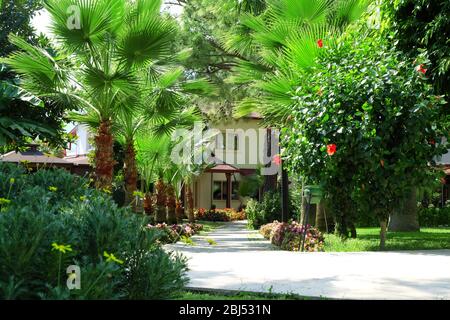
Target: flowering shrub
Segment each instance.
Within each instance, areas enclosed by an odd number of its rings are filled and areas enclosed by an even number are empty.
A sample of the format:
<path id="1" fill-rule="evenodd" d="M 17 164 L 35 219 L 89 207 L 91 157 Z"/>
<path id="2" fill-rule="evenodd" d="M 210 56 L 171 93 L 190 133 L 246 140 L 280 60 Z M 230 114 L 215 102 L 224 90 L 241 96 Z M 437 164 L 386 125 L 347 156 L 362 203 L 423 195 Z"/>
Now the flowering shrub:
<path id="1" fill-rule="evenodd" d="M 208 210 L 201 208 L 195 211 L 195 220 L 212 221 L 217 221 L 226 222 L 240 220 L 245 220 L 246 216 L 244 211 L 237 211 L 233 209 L 228 208 L 224 209 L 218 209 Z"/>
<path id="2" fill-rule="evenodd" d="M 184 226 L 189 227 L 195 232 L 193 233 L 198 233 L 198 232 L 203 230 L 203 226 L 202 224 L 194 223 L 189 223 Z"/>
<path id="3" fill-rule="evenodd" d="M 229 215 L 231 221 L 241 220 L 245 220 L 246 218 L 246 216 L 245 211 L 241 210 L 241 211 L 232 210 L 228 212 L 228 216 Z"/>
<path id="4" fill-rule="evenodd" d="M 303 227 L 297 223 L 291 223 L 287 228 L 281 247 L 283 250 L 296 251 L 300 250 L 300 245 L 301 236 L 303 232 Z M 304 251 L 311 252 L 324 251 L 323 247 L 324 245 L 324 237 L 318 229 L 307 226 L 305 238 Z"/>
<path id="5" fill-rule="evenodd" d="M 261 226 L 260 231 L 260 232 L 263 236 L 263 237 L 267 239 L 271 239 L 272 233 L 272 232 L 277 224 L 279 224 L 279 222 L 277 221 L 272 222 L 274 223 L 269 223 Z"/>
<path id="6" fill-rule="evenodd" d="M 199 209 L 195 214 L 195 216 L 196 220 L 213 221 L 219 221 L 226 222 L 230 221 L 230 217 L 227 215 L 225 211 L 220 211 L 216 209 L 215 210 L 211 210 Z"/>
<path id="7" fill-rule="evenodd" d="M 290 223 L 281 223 L 277 221 L 273 221 L 275 222 L 264 225 L 260 228 L 260 233 L 266 238 L 270 239 L 271 243 L 279 247 L 283 250 L 294 251 L 298 251 L 301 245 L 300 241 L 304 230 L 302 225 L 294 221 Z M 324 242 L 324 238 L 320 231 L 317 229 L 307 225 L 306 230 L 304 250 L 308 252 L 312 252 L 323 251 Z"/>
<path id="8" fill-rule="evenodd" d="M 182 289 L 187 282 L 186 273 L 186 260 L 182 257 L 164 250 L 159 244 L 160 232 L 144 228 L 150 218 L 138 216 L 125 208 L 119 208 L 108 194 L 88 187 L 86 179 L 72 175 L 64 170 L 40 170 L 34 174 L 26 173 L 22 166 L 0 162 L 0 197 L 9 201 L 2 200 L 0 219 L 0 299 L 166 299 L 171 297 Z M 66 268 L 72 264 L 80 267 L 82 275 L 81 290 L 69 290 L 66 286 Z"/>
<path id="9" fill-rule="evenodd" d="M 162 243 L 174 243 L 178 241 L 183 237 L 191 237 L 203 229 L 203 225 L 199 224 L 191 223 L 181 225 L 177 224 L 172 225 L 168 225 L 165 223 L 160 223 L 155 225 L 149 224 L 147 225 L 147 229 L 156 230 L 160 232 L 161 234 L 159 241 Z"/>
<path id="10" fill-rule="evenodd" d="M 340 45 L 324 46 L 324 52 L 310 69 L 308 75 L 292 93 L 293 102 L 292 119 L 286 126 L 281 144 L 289 160 L 286 164 L 291 171 L 298 173 L 323 186 L 330 209 L 336 216 L 336 231 L 344 238 L 355 234 L 356 213 L 360 210 L 368 211 L 381 222 L 384 230 L 388 218 L 399 201 L 403 201 L 410 192 L 411 186 L 422 187 L 428 176 L 430 160 L 445 154 L 448 148 L 446 140 L 449 130 L 442 108 L 446 103 L 443 96 L 436 96 L 427 78 L 433 76 L 426 52 L 421 52 L 415 60 L 403 55 L 388 39 L 393 35 L 385 36 L 374 32 L 369 34 L 365 24 L 361 24 L 338 40 Z M 384 238 L 379 240 L 382 247 L 385 243 Z M 325 43 L 332 40 L 324 38 Z M 384 237 L 385 231 L 379 234 Z"/>

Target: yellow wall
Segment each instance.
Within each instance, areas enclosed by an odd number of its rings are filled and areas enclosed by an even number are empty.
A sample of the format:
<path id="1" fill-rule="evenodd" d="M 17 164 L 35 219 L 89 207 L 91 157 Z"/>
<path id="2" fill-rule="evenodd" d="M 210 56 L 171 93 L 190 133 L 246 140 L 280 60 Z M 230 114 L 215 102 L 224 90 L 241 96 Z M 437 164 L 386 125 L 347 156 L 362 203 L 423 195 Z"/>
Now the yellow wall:
<path id="1" fill-rule="evenodd" d="M 194 194 L 194 203 L 197 208 L 204 208 L 209 209 L 213 203 L 218 208 L 226 208 L 226 200 L 212 200 L 212 196 L 211 173 L 205 172 L 197 178 L 193 186 Z M 215 128 L 223 132 L 227 129 L 243 129 L 244 131 L 248 129 L 259 129 L 259 120 L 251 119 L 241 119 L 232 122 L 223 124 L 211 125 L 212 128 Z M 230 159 L 229 155 L 234 156 L 236 162 L 237 160 L 237 156 L 244 157 L 245 161 L 244 163 L 232 163 L 229 161 L 226 162 L 238 168 L 247 169 L 256 169 L 258 165 L 256 164 L 249 163 L 250 155 L 249 141 L 246 141 L 245 153 L 243 150 L 234 151 L 236 150 L 225 150 L 225 154 L 227 155 L 226 160 Z M 226 181 L 226 177 L 224 173 L 213 173 L 213 181 Z M 265 135 L 262 141 L 260 139 L 259 132 L 257 132 L 256 137 L 258 142 L 256 148 L 257 153 L 265 141 Z M 238 200 L 232 200 L 231 204 L 232 208 L 237 209 L 241 203 L 245 203 L 245 199 Z M 232 176 L 232 181 L 241 181 L 241 174 L 236 174 Z M 256 161 L 258 161 L 258 155 L 256 155 Z M 216 154 L 220 153 L 216 149 Z"/>
<path id="2" fill-rule="evenodd" d="M 241 140 L 239 144 L 242 147 L 244 143 L 246 147 L 241 150 L 237 150 L 221 149 L 216 149 L 215 154 L 227 163 L 239 168 L 244 168 L 255 169 L 259 160 L 259 151 L 264 148 L 264 145 L 266 140 L 265 129 L 259 127 L 260 120 L 250 119 L 240 119 L 229 123 L 213 125 L 211 127 L 226 133 L 226 129 L 241 129 L 245 140 Z M 246 134 L 251 134 L 256 140 L 256 144 L 254 140 L 250 142 L 248 137 L 245 137 Z M 249 129 L 254 129 L 253 132 L 246 131 Z M 239 161 L 240 159 L 244 161 Z M 258 130 L 261 129 L 261 132 Z"/>

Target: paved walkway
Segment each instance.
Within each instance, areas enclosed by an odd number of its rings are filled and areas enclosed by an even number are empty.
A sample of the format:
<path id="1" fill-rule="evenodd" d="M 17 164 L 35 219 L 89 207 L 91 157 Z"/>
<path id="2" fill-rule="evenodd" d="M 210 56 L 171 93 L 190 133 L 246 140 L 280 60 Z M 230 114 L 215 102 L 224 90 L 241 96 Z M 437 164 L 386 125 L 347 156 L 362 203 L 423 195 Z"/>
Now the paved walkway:
<path id="1" fill-rule="evenodd" d="M 228 224 L 206 235 L 194 236 L 195 247 L 180 243 L 169 245 L 166 248 L 181 252 L 189 258 L 189 267 L 190 287 L 251 291 L 260 292 L 293 293 L 306 296 L 357 299 L 450 299 L 450 250 L 409 251 L 399 252 L 314 253 L 289 252 L 277 250 L 256 231 L 246 230 L 246 222 L 241 221 Z M 218 245 L 209 245 L 208 238 L 216 241 Z"/>

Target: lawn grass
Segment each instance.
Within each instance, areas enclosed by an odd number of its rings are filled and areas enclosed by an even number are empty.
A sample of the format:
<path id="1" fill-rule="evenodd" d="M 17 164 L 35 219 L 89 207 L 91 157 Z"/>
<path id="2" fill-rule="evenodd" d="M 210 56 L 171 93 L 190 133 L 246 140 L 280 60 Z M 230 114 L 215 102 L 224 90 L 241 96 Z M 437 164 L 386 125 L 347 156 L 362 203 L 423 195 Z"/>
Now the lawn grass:
<path id="1" fill-rule="evenodd" d="M 232 293 L 227 294 L 225 293 L 202 291 L 204 292 L 192 291 L 185 291 L 173 300 L 307 300 L 310 298 L 296 295 L 292 294 L 264 294 L 244 292 Z"/>
<path id="2" fill-rule="evenodd" d="M 388 232 L 386 246 L 386 250 L 419 250 L 442 249 L 450 249 L 450 228 L 422 228 L 420 232 Z M 326 252 L 345 252 L 368 251 L 379 251 L 379 228 L 357 228 L 358 239 L 350 239 L 343 241 L 335 235 L 331 234 L 326 234 L 324 248 Z"/>

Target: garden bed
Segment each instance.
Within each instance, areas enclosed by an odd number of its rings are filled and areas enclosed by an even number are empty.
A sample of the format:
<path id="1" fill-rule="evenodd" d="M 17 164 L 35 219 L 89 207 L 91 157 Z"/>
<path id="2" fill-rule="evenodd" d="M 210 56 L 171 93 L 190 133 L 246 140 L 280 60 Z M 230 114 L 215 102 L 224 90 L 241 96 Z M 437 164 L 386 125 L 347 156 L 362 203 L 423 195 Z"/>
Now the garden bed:
<path id="1" fill-rule="evenodd" d="M 228 222 L 232 221 L 245 220 L 246 216 L 245 211 L 237 211 L 233 209 L 211 209 L 209 210 L 202 208 L 195 210 L 195 219 L 198 220 L 209 221 Z"/>
<path id="2" fill-rule="evenodd" d="M 342 240 L 340 237 L 334 234 L 322 234 L 314 228 L 309 227 L 307 233 L 305 244 L 305 251 L 350 252 L 379 251 L 379 228 L 357 228 L 358 238 Z M 438 228 L 421 228 L 421 232 L 388 232 L 387 237 L 387 241 L 385 250 L 391 251 L 408 250 L 431 250 L 450 249 L 450 227 L 442 227 Z M 260 233 L 273 244 L 283 250 L 298 251 L 301 231 L 301 225 L 295 222 L 289 224 L 275 221 L 272 223 L 264 225 L 260 228 Z"/>
<path id="3" fill-rule="evenodd" d="M 260 233 L 273 244 L 283 250 L 294 251 L 300 251 L 301 247 L 301 237 L 305 230 L 305 236 L 304 251 L 311 252 L 320 251 L 324 251 L 324 237 L 317 229 L 310 226 L 306 226 L 306 230 L 298 223 L 294 221 L 290 223 L 285 223 L 274 221 L 274 222 L 261 226 Z"/>
<path id="4" fill-rule="evenodd" d="M 198 223 L 194 223 L 178 224 L 168 225 L 165 223 L 160 223 L 155 225 L 151 224 L 147 224 L 146 228 L 150 230 L 156 230 L 162 233 L 158 241 L 163 244 L 171 243 L 175 243 L 181 240 L 187 241 L 185 240 L 189 238 L 203 230 L 203 225 Z"/>

